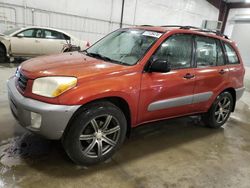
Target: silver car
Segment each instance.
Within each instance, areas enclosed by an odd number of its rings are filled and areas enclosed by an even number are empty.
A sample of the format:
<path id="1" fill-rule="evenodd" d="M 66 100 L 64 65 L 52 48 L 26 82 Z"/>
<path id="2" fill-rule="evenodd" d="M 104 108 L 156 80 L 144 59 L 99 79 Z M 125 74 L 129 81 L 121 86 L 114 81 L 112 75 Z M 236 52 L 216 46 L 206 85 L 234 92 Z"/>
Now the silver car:
<path id="1" fill-rule="evenodd" d="M 0 62 L 3 62 L 10 57 L 33 57 L 41 55 L 46 55 L 59 53 L 63 51 L 63 50 L 67 51 L 67 46 L 71 46 L 69 44 L 79 47 L 80 50 L 83 50 L 90 45 L 87 41 L 82 41 L 71 35 L 63 31 L 55 29 L 50 28 L 33 26 L 34 27 L 16 28 L 6 31 L 2 34 L 0 34 Z"/>

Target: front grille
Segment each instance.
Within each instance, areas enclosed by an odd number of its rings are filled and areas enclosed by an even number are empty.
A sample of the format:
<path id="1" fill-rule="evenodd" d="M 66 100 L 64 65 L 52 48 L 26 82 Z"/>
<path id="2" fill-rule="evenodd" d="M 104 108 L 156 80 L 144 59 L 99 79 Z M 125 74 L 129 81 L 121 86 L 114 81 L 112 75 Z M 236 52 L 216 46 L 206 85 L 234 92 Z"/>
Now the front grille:
<path id="1" fill-rule="evenodd" d="M 18 80 L 18 84 L 19 88 L 23 91 L 25 91 L 27 85 L 28 79 L 27 77 L 23 75 L 19 70 L 17 73 Z"/>

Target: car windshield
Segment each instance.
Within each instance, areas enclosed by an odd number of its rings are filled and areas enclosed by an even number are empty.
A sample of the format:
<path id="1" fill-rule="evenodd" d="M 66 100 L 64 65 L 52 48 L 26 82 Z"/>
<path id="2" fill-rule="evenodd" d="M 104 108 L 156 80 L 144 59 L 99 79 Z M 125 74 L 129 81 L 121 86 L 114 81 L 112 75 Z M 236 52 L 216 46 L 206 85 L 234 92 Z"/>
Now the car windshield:
<path id="1" fill-rule="evenodd" d="M 10 35 L 15 32 L 21 29 L 19 28 L 12 28 L 14 29 L 7 30 L 4 32 L 2 33 L 5 35 Z"/>
<path id="2" fill-rule="evenodd" d="M 98 58 L 116 63 L 128 65 L 133 65 L 137 63 L 137 61 L 141 59 L 146 52 L 151 46 L 163 33 L 153 31 L 149 31 L 136 29 L 122 29 L 114 32 L 108 35 L 96 43 L 87 50 L 85 52 L 90 56 Z"/>

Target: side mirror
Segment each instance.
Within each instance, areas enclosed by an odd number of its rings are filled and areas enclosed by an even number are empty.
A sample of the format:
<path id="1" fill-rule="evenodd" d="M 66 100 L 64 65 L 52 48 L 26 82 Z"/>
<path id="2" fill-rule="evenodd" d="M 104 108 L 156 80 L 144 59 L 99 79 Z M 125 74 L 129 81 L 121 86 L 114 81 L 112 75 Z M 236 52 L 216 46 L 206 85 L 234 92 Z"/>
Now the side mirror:
<path id="1" fill-rule="evenodd" d="M 20 33 L 16 35 L 19 39 L 20 38 L 24 37 L 24 34 L 22 33 Z"/>
<path id="2" fill-rule="evenodd" d="M 168 72 L 171 70 L 170 64 L 167 60 L 157 59 L 155 60 L 153 60 L 149 68 L 149 72 L 159 72 L 163 73 Z"/>

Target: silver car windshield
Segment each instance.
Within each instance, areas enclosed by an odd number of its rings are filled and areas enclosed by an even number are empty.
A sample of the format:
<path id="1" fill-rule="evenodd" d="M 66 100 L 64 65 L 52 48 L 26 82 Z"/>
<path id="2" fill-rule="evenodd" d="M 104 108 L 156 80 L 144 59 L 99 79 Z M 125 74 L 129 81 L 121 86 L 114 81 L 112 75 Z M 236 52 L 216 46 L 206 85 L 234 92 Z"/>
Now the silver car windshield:
<path id="1" fill-rule="evenodd" d="M 143 56 L 147 51 L 157 40 L 163 33 L 153 31 L 149 31 L 137 29 L 122 29 L 114 32 L 108 35 L 96 43 L 87 50 L 85 51 L 87 55 L 116 63 L 129 65 L 133 65 L 137 63 Z"/>
<path id="2" fill-rule="evenodd" d="M 2 33 L 5 35 L 10 35 L 15 32 L 21 29 L 19 28 L 12 28 L 14 29 L 7 30 L 4 32 Z"/>

